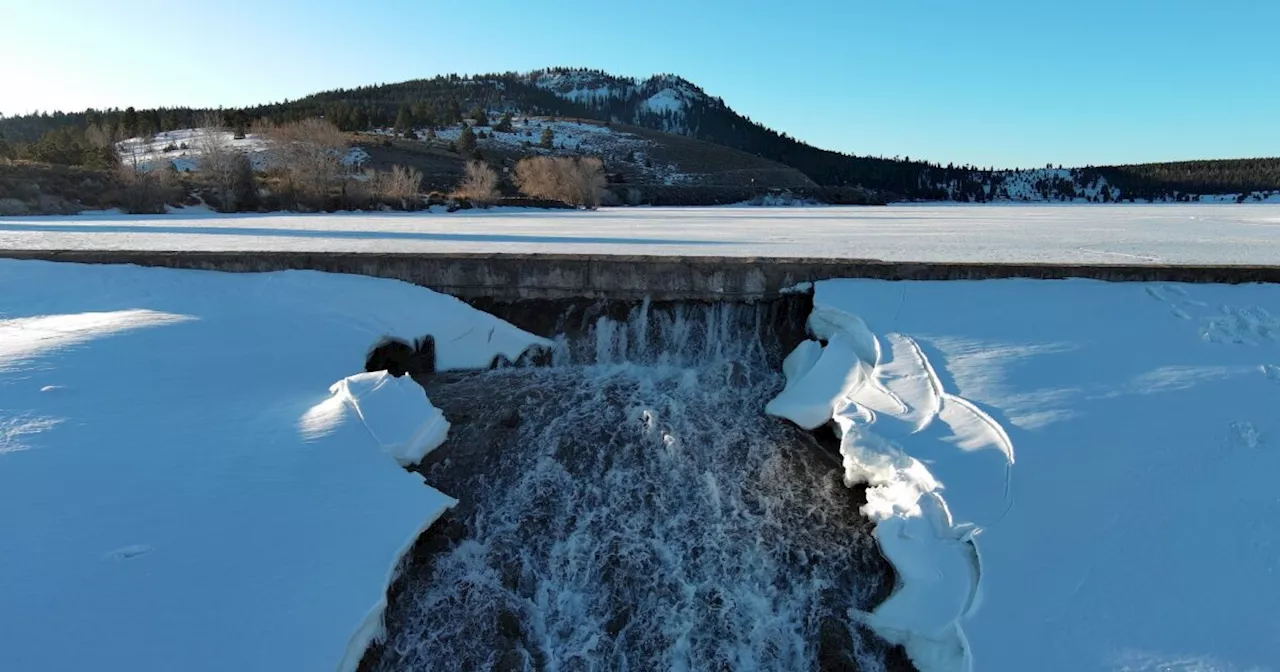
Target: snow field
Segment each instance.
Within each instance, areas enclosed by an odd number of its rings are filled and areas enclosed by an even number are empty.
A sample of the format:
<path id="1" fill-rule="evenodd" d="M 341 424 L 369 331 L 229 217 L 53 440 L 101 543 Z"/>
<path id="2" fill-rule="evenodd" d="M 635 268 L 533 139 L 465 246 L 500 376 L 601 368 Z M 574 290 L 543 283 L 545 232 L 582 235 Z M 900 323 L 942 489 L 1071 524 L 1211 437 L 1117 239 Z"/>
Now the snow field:
<path id="1" fill-rule="evenodd" d="M 265 250 L 356 252 L 519 253 L 841 258 L 898 261 L 1099 264 L 1236 264 L 1280 265 L 1280 206 L 1171 204 L 1167 205 L 1023 205 L 989 206 L 799 207 L 767 211 L 751 207 L 672 208 L 607 208 L 596 212 L 499 209 L 485 211 L 322 215 L 156 216 L 95 215 L 0 218 L 0 249 Z"/>
<path id="2" fill-rule="evenodd" d="M 1280 456 L 1271 446 L 1280 424 L 1274 409 L 1280 398 L 1280 290 L 1271 285 L 1232 286 L 1013 280 L 896 283 L 838 279 L 818 283 L 809 327 L 816 339 L 803 344 L 786 360 L 787 387 L 767 409 L 804 427 L 836 423 L 848 482 L 868 482 L 866 513 L 879 523 L 875 533 L 887 558 L 899 569 L 899 587 L 873 614 L 855 614 L 891 641 L 902 642 L 922 672 L 945 670 L 1269 670 L 1280 660 L 1273 595 L 1280 594 L 1280 535 L 1270 523 L 1280 512 L 1272 484 Z"/>
<path id="3" fill-rule="evenodd" d="M 443 368 L 485 367 L 496 353 L 514 358 L 537 339 L 451 298 L 395 281 L 308 272 L 233 274 L 3 260 L 0 264 L 0 511 L 0 670 L 207 670 L 354 669 L 370 638 L 378 634 L 387 585 L 400 557 L 424 528 L 454 502 L 399 465 L 416 461 L 442 441 L 448 425 L 413 381 L 361 372 L 365 350 L 385 334 L 409 338 L 432 333 Z"/>

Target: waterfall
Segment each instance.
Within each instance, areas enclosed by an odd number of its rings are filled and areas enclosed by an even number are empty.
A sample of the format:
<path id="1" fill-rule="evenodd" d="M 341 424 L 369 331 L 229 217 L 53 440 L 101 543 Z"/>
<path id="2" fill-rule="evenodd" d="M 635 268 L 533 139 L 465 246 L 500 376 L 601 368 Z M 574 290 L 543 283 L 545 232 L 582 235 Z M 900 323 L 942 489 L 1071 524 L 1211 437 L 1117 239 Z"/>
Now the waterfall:
<path id="1" fill-rule="evenodd" d="M 858 512 L 861 492 L 844 487 L 840 463 L 808 433 L 763 414 L 764 405 L 783 387 L 777 309 L 766 304 L 673 304 L 656 307 L 644 303 L 621 315 L 576 316 L 582 328 L 558 339 L 551 366 L 502 368 L 480 373 L 441 375 L 425 383 L 432 401 L 454 422 L 450 439 L 420 467 L 428 483 L 459 499 L 459 506 L 421 539 L 392 592 L 385 642 L 371 649 L 363 667 L 372 670 L 598 670 L 905 669 L 901 650 L 890 647 L 859 624 L 856 614 L 878 605 L 892 588 L 892 574 L 872 539 L 870 524 Z"/>

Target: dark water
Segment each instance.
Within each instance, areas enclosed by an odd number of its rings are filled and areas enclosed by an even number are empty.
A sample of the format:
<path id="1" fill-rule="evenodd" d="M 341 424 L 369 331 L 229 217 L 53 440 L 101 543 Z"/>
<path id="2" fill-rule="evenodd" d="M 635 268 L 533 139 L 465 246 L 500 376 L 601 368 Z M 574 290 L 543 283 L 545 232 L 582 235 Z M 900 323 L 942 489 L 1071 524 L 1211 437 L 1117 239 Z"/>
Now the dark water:
<path id="1" fill-rule="evenodd" d="M 427 383 L 430 398 L 455 423 L 449 440 L 420 467 L 429 484 L 461 500 L 453 512 L 423 537 L 392 592 L 386 643 L 371 649 L 363 667 L 373 670 L 594 670 L 907 669 L 900 653 L 857 625 L 849 613 L 878 605 L 891 588 L 892 576 L 858 510 L 862 492 L 844 487 L 838 462 L 808 434 L 762 413 L 765 403 L 781 389 L 780 348 L 760 307 L 723 305 L 636 311 L 625 321 L 601 320 L 581 337 L 560 342 L 554 366 L 438 376 Z"/>

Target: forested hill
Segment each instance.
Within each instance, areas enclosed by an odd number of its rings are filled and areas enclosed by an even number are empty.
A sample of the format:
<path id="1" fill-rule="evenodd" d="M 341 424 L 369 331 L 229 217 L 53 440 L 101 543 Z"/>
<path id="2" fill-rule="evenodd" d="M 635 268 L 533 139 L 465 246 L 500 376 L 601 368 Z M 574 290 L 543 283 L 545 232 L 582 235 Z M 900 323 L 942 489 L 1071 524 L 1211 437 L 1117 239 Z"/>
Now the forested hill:
<path id="1" fill-rule="evenodd" d="M 814 147 L 754 122 L 684 78 L 663 74 L 643 80 L 617 77 L 594 69 L 551 69 L 527 73 L 506 73 L 463 77 L 455 75 L 323 92 L 292 101 L 241 109 L 223 110 L 229 124 L 246 126 L 259 116 L 282 120 L 322 115 L 344 130 L 359 131 L 375 128 L 447 126 L 481 114 L 495 116 L 507 111 L 535 115 L 584 118 L 625 124 L 685 135 L 761 156 L 793 167 L 823 186 L 859 185 L 905 199 L 978 201 L 995 200 L 1186 200 L 1205 195 L 1280 192 L 1280 159 L 1231 160 L 1021 171 L 1003 171 L 882 158 L 853 156 Z M 69 126 L 84 127 L 93 122 L 120 125 L 129 136 L 192 126 L 203 110 L 183 109 L 129 110 L 44 114 L 0 119 L 0 154 L 5 142 L 34 142 L 52 130 Z"/>

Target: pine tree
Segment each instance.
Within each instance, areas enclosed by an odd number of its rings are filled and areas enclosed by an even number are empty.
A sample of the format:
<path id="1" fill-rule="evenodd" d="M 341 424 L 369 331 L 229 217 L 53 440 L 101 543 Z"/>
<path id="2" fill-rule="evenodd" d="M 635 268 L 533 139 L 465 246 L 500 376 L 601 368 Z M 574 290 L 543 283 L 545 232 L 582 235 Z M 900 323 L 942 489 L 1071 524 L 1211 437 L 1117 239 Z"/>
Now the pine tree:
<path id="1" fill-rule="evenodd" d="M 471 117 L 475 120 L 475 124 L 480 127 L 489 127 L 489 120 L 485 109 L 481 106 L 477 106 L 471 113 Z"/>
<path id="2" fill-rule="evenodd" d="M 462 114 L 460 105 L 456 99 L 450 99 L 448 103 L 448 118 L 446 119 L 446 123 L 459 123 L 462 119 Z"/>
<path id="3" fill-rule="evenodd" d="M 540 142 L 540 146 L 545 149 L 551 149 L 553 146 L 555 135 L 553 131 L 550 127 L 545 127 L 541 135 Z"/>
<path id="4" fill-rule="evenodd" d="M 125 111 L 121 122 L 125 135 L 129 137 L 133 137 L 137 135 L 139 130 L 139 117 L 134 107 L 130 106 Z"/>
<path id="5" fill-rule="evenodd" d="M 410 129 L 413 123 L 412 113 L 408 105 L 403 104 L 399 107 L 395 123 L 394 130 L 397 134 L 403 134 Z"/>
<path id="6" fill-rule="evenodd" d="M 513 119 L 512 115 L 509 111 L 504 113 L 500 121 L 493 129 L 498 132 L 509 133 L 514 132 L 513 125 Z"/>
<path id="7" fill-rule="evenodd" d="M 457 146 L 459 152 L 465 156 L 469 156 L 474 153 L 476 146 L 476 135 L 468 125 L 464 125 L 458 139 Z"/>
<path id="8" fill-rule="evenodd" d="M 432 116 L 428 105 L 424 102 L 419 102 L 414 105 L 412 109 L 413 126 L 430 126 L 435 125 L 430 121 Z"/>

